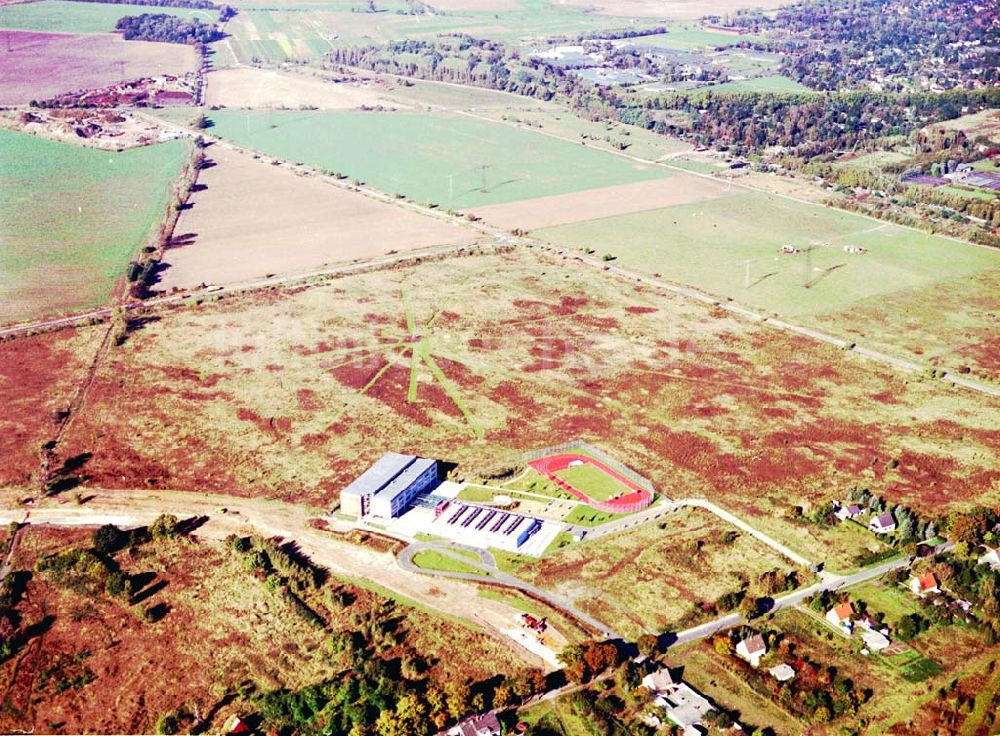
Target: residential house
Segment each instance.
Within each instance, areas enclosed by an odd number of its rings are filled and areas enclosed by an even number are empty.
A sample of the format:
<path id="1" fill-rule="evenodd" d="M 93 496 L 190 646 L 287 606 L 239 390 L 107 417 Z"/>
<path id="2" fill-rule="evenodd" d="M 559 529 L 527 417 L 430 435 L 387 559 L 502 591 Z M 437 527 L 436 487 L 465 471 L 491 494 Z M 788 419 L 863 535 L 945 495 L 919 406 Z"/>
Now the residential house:
<path id="1" fill-rule="evenodd" d="M 890 533 L 896 530 L 896 520 L 891 512 L 884 512 L 873 517 L 869 523 L 869 530 L 875 533 L 880 534 Z"/>
<path id="2" fill-rule="evenodd" d="M 826 619 L 835 626 L 842 626 L 850 630 L 852 616 L 854 615 L 853 605 L 848 601 L 846 601 L 833 606 L 826 614 Z"/>
<path id="3" fill-rule="evenodd" d="M 769 670 L 769 672 L 774 678 L 780 682 L 784 682 L 792 679 L 795 675 L 795 671 L 790 665 L 783 663 Z"/>
<path id="4" fill-rule="evenodd" d="M 668 668 L 663 668 L 655 672 L 646 675 L 641 682 L 642 686 L 654 693 L 660 693 L 666 691 L 677 684 Z"/>
<path id="5" fill-rule="evenodd" d="M 737 655 L 747 661 L 755 668 L 759 666 L 760 659 L 766 654 L 767 650 L 764 640 L 761 634 L 757 633 L 744 639 L 737 644 L 736 649 Z"/>
<path id="6" fill-rule="evenodd" d="M 451 729 L 448 733 L 452 736 L 500 736 L 501 732 L 501 726 L 494 712 L 490 712 L 485 714 L 479 715 L 466 720 Z"/>
<path id="7" fill-rule="evenodd" d="M 853 520 L 862 514 L 862 509 L 857 504 L 841 504 L 834 514 L 840 521 Z"/>
<path id="8" fill-rule="evenodd" d="M 699 726 L 702 719 L 708 712 L 716 710 L 710 701 L 685 683 L 673 677 L 668 669 L 664 668 L 643 678 L 642 684 L 655 693 L 654 704 L 664 709 L 667 719 L 679 727 L 684 736 L 699 736 L 702 732 Z"/>
<path id="9" fill-rule="evenodd" d="M 988 549 L 988 551 L 983 555 L 978 558 L 978 564 L 986 564 L 995 569 L 1000 569 L 1000 548 L 992 549 Z"/>
<path id="10" fill-rule="evenodd" d="M 922 575 L 912 575 L 908 583 L 909 587 L 914 594 L 921 596 L 933 593 L 939 593 L 940 589 L 933 573 L 929 572 Z"/>

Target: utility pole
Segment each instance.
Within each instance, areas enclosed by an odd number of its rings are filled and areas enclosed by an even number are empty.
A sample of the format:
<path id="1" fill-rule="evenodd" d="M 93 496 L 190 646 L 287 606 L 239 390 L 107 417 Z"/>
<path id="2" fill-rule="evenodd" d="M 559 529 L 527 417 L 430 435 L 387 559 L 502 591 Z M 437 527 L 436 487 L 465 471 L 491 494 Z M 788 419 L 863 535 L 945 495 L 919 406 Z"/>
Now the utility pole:
<path id="1" fill-rule="evenodd" d="M 805 249 L 805 253 L 806 257 L 805 262 L 806 264 L 805 269 L 804 282 L 803 284 L 804 288 L 809 288 L 812 270 L 812 255 L 813 247 L 811 246 Z"/>
<path id="2" fill-rule="evenodd" d="M 752 261 L 750 258 L 744 261 L 745 268 L 744 283 L 744 289 L 748 289 L 750 284 L 751 265 Z"/>

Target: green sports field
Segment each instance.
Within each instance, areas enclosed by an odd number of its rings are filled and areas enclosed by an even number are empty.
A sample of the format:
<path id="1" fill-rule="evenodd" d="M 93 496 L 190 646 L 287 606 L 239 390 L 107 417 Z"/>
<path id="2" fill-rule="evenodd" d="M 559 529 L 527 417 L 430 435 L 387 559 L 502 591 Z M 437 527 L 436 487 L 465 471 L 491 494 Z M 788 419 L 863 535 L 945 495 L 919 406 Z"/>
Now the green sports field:
<path id="1" fill-rule="evenodd" d="M 100 305 L 109 297 L 114 283 L 137 248 L 164 213 L 172 184 L 188 154 L 189 143 L 175 141 L 118 154 L 53 142 L 0 129 L 0 323 L 9 323 Z"/>
<path id="2" fill-rule="evenodd" d="M 559 245 L 577 249 L 587 247 L 614 254 L 623 267 L 661 275 L 668 280 L 688 284 L 748 306 L 785 315 L 805 315 L 841 310 L 865 298 L 926 286 L 945 279 L 975 274 L 1000 266 L 1000 252 L 956 242 L 836 210 L 809 205 L 763 193 L 734 189 L 727 195 L 708 201 L 542 229 L 534 234 Z M 869 249 L 866 254 L 849 254 L 843 249 L 850 244 Z M 804 251 L 794 255 L 777 252 L 785 244 Z M 750 271 L 749 287 L 744 287 L 748 259 Z"/>
<path id="3" fill-rule="evenodd" d="M 113 4 L 78 2 L 66 0 L 43 0 L 39 2 L 0 5 L 0 27 L 34 31 L 76 33 L 100 33 L 113 32 L 118 18 L 148 13 L 167 14 L 186 18 L 197 17 L 206 22 L 218 20 L 218 12 L 212 10 Z"/>
<path id="4" fill-rule="evenodd" d="M 661 167 L 638 164 L 613 155 L 510 126 L 459 115 L 410 113 L 316 112 L 272 112 L 217 111 L 210 115 L 214 126 L 208 131 L 244 146 L 285 159 L 343 173 L 385 191 L 455 209 L 503 203 L 671 176 L 671 172 Z"/>
<path id="5" fill-rule="evenodd" d="M 759 37 L 751 35 L 738 35 L 705 30 L 698 28 L 680 27 L 665 33 L 628 39 L 628 43 L 644 46 L 650 46 L 687 51 L 710 48 L 723 48 L 736 45 L 742 42 L 759 40 Z"/>
<path id="6" fill-rule="evenodd" d="M 605 501 L 617 495 L 625 495 L 632 492 L 629 488 L 595 466 L 588 463 L 569 467 L 556 473 L 557 476 L 578 490 L 586 494 L 595 501 Z"/>

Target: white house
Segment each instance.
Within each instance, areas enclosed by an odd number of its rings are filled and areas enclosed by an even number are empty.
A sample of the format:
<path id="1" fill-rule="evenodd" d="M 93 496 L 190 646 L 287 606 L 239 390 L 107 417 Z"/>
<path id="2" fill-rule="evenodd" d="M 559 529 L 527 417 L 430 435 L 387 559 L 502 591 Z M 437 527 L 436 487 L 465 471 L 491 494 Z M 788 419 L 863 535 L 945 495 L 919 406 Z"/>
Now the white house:
<path id="1" fill-rule="evenodd" d="M 978 564 L 986 564 L 995 569 L 1000 568 L 1000 548 L 995 549 L 989 549 L 987 553 L 978 558 Z"/>
<path id="2" fill-rule="evenodd" d="M 929 572 L 922 575 L 912 575 L 908 582 L 908 586 L 915 595 L 922 596 L 933 593 L 939 593 L 940 589 L 933 573 Z"/>
<path id="3" fill-rule="evenodd" d="M 736 647 L 736 654 L 751 664 L 755 668 L 759 666 L 760 659 L 766 654 L 767 649 L 762 635 L 758 633 L 751 636 L 739 642 Z"/>
<path id="4" fill-rule="evenodd" d="M 500 736 L 501 732 L 501 726 L 496 716 L 492 711 L 466 720 L 454 727 L 448 732 L 450 736 Z"/>
<path id="5" fill-rule="evenodd" d="M 850 629 L 851 619 L 854 613 L 853 607 L 849 600 L 834 606 L 826 613 L 826 619 L 835 626 L 843 626 Z"/>
<path id="6" fill-rule="evenodd" d="M 834 514 L 840 521 L 844 521 L 854 519 L 861 515 L 862 510 L 857 504 L 841 504 Z"/>
<path id="7" fill-rule="evenodd" d="M 880 534 L 890 533 L 896 530 L 896 520 L 891 512 L 885 512 L 871 518 L 869 525 L 869 530 L 875 533 Z"/>

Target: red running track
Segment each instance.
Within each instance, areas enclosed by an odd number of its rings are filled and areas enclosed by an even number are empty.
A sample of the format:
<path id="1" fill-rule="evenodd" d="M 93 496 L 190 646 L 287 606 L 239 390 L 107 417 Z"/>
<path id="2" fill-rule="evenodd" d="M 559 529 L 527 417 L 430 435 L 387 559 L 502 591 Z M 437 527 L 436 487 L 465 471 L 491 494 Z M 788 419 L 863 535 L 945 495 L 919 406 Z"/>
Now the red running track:
<path id="1" fill-rule="evenodd" d="M 545 476 L 564 489 L 595 509 L 612 513 L 633 513 L 647 508 L 653 500 L 652 493 L 626 478 L 621 474 L 592 457 L 573 453 L 562 453 L 541 458 L 530 462 L 529 466 Z M 567 468 L 570 464 L 578 461 L 592 465 L 632 490 L 633 493 L 603 502 L 597 501 L 554 474 Z"/>

